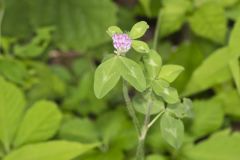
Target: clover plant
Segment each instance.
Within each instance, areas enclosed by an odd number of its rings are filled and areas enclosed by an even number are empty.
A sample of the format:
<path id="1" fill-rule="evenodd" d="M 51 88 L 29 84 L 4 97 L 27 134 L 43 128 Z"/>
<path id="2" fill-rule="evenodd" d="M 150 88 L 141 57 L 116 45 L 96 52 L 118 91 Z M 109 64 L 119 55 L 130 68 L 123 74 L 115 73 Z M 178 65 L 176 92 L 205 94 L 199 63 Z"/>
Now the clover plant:
<path id="1" fill-rule="evenodd" d="M 149 46 L 144 42 L 136 39 L 141 38 L 145 33 L 149 27 L 148 23 L 142 21 L 135 24 L 129 32 L 123 32 L 118 26 L 112 26 L 108 28 L 107 32 L 113 41 L 113 45 L 115 50 L 113 54 L 103 61 L 98 67 L 95 72 L 94 83 L 94 91 L 97 98 L 102 98 L 108 94 L 116 85 L 120 81 L 122 81 L 123 89 L 123 95 L 126 102 L 127 109 L 132 119 L 138 135 L 139 144 L 137 148 L 136 159 L 140 160 L 144 159 L 144 143 L 148 131 L 154 123 L 159 122 L 161 131 L 162 138 L 164 138 L 168 144 L 177 149 L 179 149 L 183 142 L 184 134 L 184 126 L 181 119 L 192 116 L 191 107 L 191 100 L 184 98 L 181 100 L 176 89 L 171 87 L 171 83 L 177 78 L 184 69 L 182 66 L 171 64 L 163 65 L 161 57 L 157 51 L 149 48 Z M 127 56 L 128 52 L 132 48 L 137 52 L 141 53 L 141 64 L 140 64 Z M 146 116 L 142 126 L 136 114 L 136 111 Z M 131 97 L 128 92 L 131 85 L 136 91 L 135 95 Z"/>

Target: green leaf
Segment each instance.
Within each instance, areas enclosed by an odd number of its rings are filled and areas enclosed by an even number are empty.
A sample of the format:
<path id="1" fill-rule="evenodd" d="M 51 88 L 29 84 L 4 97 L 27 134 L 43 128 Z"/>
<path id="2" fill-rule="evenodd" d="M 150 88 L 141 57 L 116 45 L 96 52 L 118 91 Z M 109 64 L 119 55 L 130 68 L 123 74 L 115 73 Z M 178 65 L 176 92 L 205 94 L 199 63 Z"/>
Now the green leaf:
<path id="1" fill-rule="evenodd" d="M 240 139 L 240 134 L 236 132 L 231 134 L 229 130 L 224 130 L 226 131 L 218 132 L 213 135 L 208 139 L 196 145 L 191 148 L 186 148 L 184 151 L 184 155 L 186 155 L 186 159 L 189 160 L 200 160 L 198 159 L 205 160 L 214 160 L 212 159 L 221 160 L 237 160 L 239 159 L 240 145 L 239 143 Z"/>
<path id="2" fill-rule="evenodd" d="M 175 114 L 175 116 L 179 118 L 183 118 L 187 117 L 188 118 L 192 118 L 193 116 L 192 105 L 192 101 L 190 99 L 184 98 L 182 103 L 173 104 L 169 104 L 167 107 L 167 110 L 174 114 Z"/>
<path id="3" fill-rule="evenodd" d="M 9 149 L 11 143 L 16 133 L 16 131 L 23 116 L 23 113 L 25 109 L 25 98 L 23 94 L 20 89 L 19 89 L 14 85 L 8 82 L 7 82 L 0 77 L 0 127 L 0 140 L 6 149 L 8 148 Z"/>
<path id="4" fill-rule="evenodd" d="M 238 59 L 235 59 L 231 61 L 229 65 L 233 78 L 237 88 L 239 95 L 240 93 L 240 66 L 239 66 L 240 64 Z"/>
<path id="5" fill-rule="evenodd" d="M 0 58 L 0 74 L 7 79 L 11 81 L 19 84 L 23 84 L 28 76 L 27 70 L 25 64 L 17 60 L 9 58 L 1 57 Z"/>
<path id="6" fill-rule="evenodd" d="M 167 160 L 167 158 L 161 155 L 156 154 L 152 154 L 152 155 L 147 156 L 146 160 Z"/>
<path id="7" fill-rule="evenodd" d="M 184 126 L 181 120 L 177 119 L 174 118 L 167 113 L 165 113 L 162 117 L 160 122 L 161 132 L 163 139 L 169 144 L 176 149 L 179 149 L 181 146 L 183 142 L 184 136 Z"/>
<path id="8" fill-rule="evenodd" d="M 78 118 L 72 118 L 72 119 L 65 121 L 62 125 L 59 135 L 61 139 L 71 140 L 74 141 L 78 141 L 83 143 L 96 142 L 98 141 L 98 133 L 93 122 L 90 120 L 86 118 L 82 119 Z"/>
<path id="9" fill-rule="evenodd" d="M 133 105 L 136 111 L 138 111 L 138 112 L 143 114 L 147 114 L 148 110 L 148 103 L 149 95 L 143 94 L 145 95 L 141 95 L 140 94 L 136 95 L 133 99 Z M 153 114 L 156 114 L 164 110 L 165 108 L 163 100 L 161 98 L 154 96 L 151 97 L 152 101 L 152 105 L 151 103 L 152 106 L 150 112 L 151 116 Z"/>
<path id="10" fill-rule="evenodd" d="M 222 7 L 214 3 L 207 3 L 203 5 L 198 9 L 197 9 L 193 15 L 189 20 L 191 29 L 198 35 L 202 37 L 206 38 L 213 41 L 217 43 L 223 44 L 225 41 L 227 29 L 227 20 L 224 11 Z"/>
<path id="11" fill-rule="evenodd" d="M 156 78 L 160 71 L 162 64 L 162 59 L 160 55 L 155 51 L 154 50 L 150 50 L 150 52 L 143 57 L 144 64 L 146 69 L 147 75 L 148 78 L 152 80 Z"/>
<path id="12" fill-rule="evenodd" d="M 184 10 L 178 6 L 169 6 L 171 7 L 167 7 L 163 8 L 160 14 L 161 24 L 159 32 L 160 36 L 163 37 L 167 36 L 179 30 L 181 30 L 180 29 L 184 23 L 186 18 Z"/>
<path id="13" fill-rule="evenodd" d="M 36 29 L 42 27 L 48 26 L 52 26 L 56 28 L 54 34 L 53 39 L 58 48 L 66 50 L 72 49 L 82 51 L 87 49 L 101 44 L 109 40 L 108 36 L 104 32 L 108 26 L 116 24 L 116 16 L 117 8 L 112 1 L 108 0 L 100 0 L 102 1 L 94 0 L 82 1 L 70 0 L 66 1 L 50 0 L 36 0 L 38 1 L 26 0 L 24 3 L 18 4 L 18 0 L 8 0 L 6 4 L 7 4 L 6 14 L 5 15 L 3 25 L 3 35 L 15 36 L 19 35 L 24 36 L 28 35 L 32 33 L 32 29 Z M 107 15 L 105 11 L 109 12 Z"/>
<path id="14" fill-rule="evenodd" d="M 24 58 L 33 58 L 38 56 L 41 55 L 48 46 L 51 41 L 52 35 L 51 37 L 51 33 L 53 29 L 54 28 L 49 27 L 45 27 L 37 30 L 37 34 L 30 42 L 25 45 L 15 45 L 14 48 L 14 53 L 18 56 Z"/>
<path id="15" fill-rule="evenodd" d="M 125 80 L 129 83 L 137 90 L 140 92 L 144 91 L 146 88 L 146 82 L 141 66 L 134 61 L 128 58 L 119 56 L 118 58 L 119 60 L 119 65 L 118 67 L 120 68 L 119 71 L 124 80 Z"/>
<path id="16" fill-rule="evenodd" d="M 51 160 L 55 159 L 62 160 L 67 160 L 72 159 L 92 149 L 98 145 L 99 144 L 83 144 L 74 142 L 60 141 L 53 141 L 49 142 L 41 143 L 31 145 L 27 145 L 16 150 L 15 150 L 6 156 L 3 160 L 17 160 L 15 159 L 22 160 Z"/>
<path id="17" fill-rule="evenodd" d="M 94 79 L 94 92 L 97 98 L 101 98 L 103 97 L 116 85 L 120 78 L 119 67 L 122 64 L 119 62 L 119 58 L 115 56 L 115 57 L 109 59 L 104 62 L 96 69 Z"/>
<path id="18" fill-rule="evenodd" d="M 170 83 L 174 81 L 180 74 L 184 69 L 182 66 L 176 65 L 164 65 L 161 69 L 160 74 L 159 72 L 158 78 L 164 79 L 165 80 Z"/>
<path id="19" fill-rule="evenodd" d="M 119 27 L 115 26 L 110 26 L 107 31 L 108 35 L 112 37 L 115 33 L 116 34 L 123 33 L 121 29 Z"/>
<path id="20" fill-rule="evenodd" d="M 138 1 L 140 2 L 147 16 L 150 17 L 151 15 L 151 0 L 142 0 Z"/>
<path id="21" fill-rule="evenodd" d="M 194 2 L 196 6 L 200 6 L 210 2 L 213 3 L 214 3 L 223 7 L 230 7 L 237 3 L 239 1 L 237 0 L 194 0 Z"/>
<path id="22" fill-rule="evenodd" d="M 232 7 L 227 10 L 226 9 L 226 14 L 228 18 L 235 21 L 239 19 L 240 17 L 240 11 L 239 13 L 240 7 L 240 3 L 239 2 Z"/>
<path id="23" fill-rule="evenodd" d="M 190 95 L 207 89 L 213 86 L 224 82 L 231 79 L 231 74 L 229 69 L 228 66 L 229 61 L 230 61 L 236 57 L 234 52 L 233 55 L 231 52 L 233 52 L 230 48 L 225 47 L 218 50 L 211 54 L 194 72 L 183 94 L 186 95 Z"/>
<path id="24" fill-rule="evenodd" d="M 142 41 L 137 40 L 133 40 L 132 42 L 132 46 L 135 51 L 142 53 L 148 53 L 150 49 L 149 48 L 147 44 L 148 43 L 146 43 Z"/>
<path id="25" fill-rule="evenodd" d="M 101 114 L 101 115 L 97 121 L 97 124 L 98 130 L 102 138 L 102 140 L 105 146 L 108 147 L 112 148 L 114 145 L 118 150 L 122 150 L 122 149 L 126 150 L 133 149 L 137 144 L 137 135 L 133 125 L 132 125 L 131 121 L 129 121 L 125 112 L 125 109 L 122 105 L 115 110 L 109 111 Z M 110 122 L 109 118 L 111 118 Z"/>
<path id="26" fill-rule="evenodd" d="M 136 23 L 132 28 L 129 34 L 129 35 L 132 39 L 136 39 L 142 37 L 145 33 L 149 27 L 149 26 L 145 21 L 141 21 L 137 23 Z"/>
<path id="27" fill-rule="evenodd" d="M 191 127 L 191 131 L 195 136 L 199 137 L 204 136 L 215 131 L 220 128 L 223 122 L 224 118 L 224 114 L 222 106 L 220 102 L 215 100 L 211 100 L 207 101 L 194 101 L 193 106 L 194 117 L 193 122 Z"/>
<path id="28" fill-rule="evenodd" d="M 240 107 L 239 109 L 240 103 L 240 97 L 237 91 L 235 90 L 224 90 L 216 96 L 213 98 L 219 101 L 223 106 L 224 112 L 229 116 L 239 119 L 240 117 Z"/>
<path id="29" fill-rule="evenodd" d="M 154 80 L 152 84 L 153 91 L 158 95 L 162 97 L 166 102 L 172 104 L 176 103 L 180 101 L 179 98 L 177 90 L 169 86 L 169 85 L 166 81 L 159 79 L 158 80 Z"/>
<path id="30" fill-rule="evenodd" d="M 233 30 L 232 30 L 229 42 L 229 46 L 233 49 L 239 50 L 240 33 L 240 18 L 235 24 Z"/>
<path id="31" fill-rule="evenodd" d="M 15 139 L 13 144 L 17 147 L 24 144 L 29 143 L 33 143 L 37 142 L 44 141 L 50 138 L 55 134 L 58 129 L 59 128 L 62 116 L 61 113 L 53 102 L 43 100 L 35 103 L 26 113 L 21 123 Z"/>

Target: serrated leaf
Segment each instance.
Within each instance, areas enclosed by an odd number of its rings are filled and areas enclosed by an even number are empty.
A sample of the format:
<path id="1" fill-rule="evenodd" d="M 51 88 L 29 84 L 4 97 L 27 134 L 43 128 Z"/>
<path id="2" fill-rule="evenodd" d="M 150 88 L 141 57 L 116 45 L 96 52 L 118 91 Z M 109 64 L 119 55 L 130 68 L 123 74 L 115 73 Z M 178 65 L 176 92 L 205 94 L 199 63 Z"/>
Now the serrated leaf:
<path id="1" fill-rule="evenodd" d="M 227 19 L 226 19 L 224 11 L 222 7 L 214 3 L 207 3 L 201 6 L 200 7 L 200 8 L 195 11 L 192 17 L 190 17 L 189 21 L 191 29 L 198 35 L 202 37 L 206 38 L 213 41 L 217 43 L 223 44 L 225 40 L 227 29 Z"/>
<path id="2" fill-rule="evenodd" d="M 3 160 L 17 160 L 15 159 L 22 160 L 51 160 L 55 159 L 62 160 L 67 160 L 72 159 L 92 149 L 98 145 L 99 144 L 83 144 L 74 142 L 60 141 L 50 141 L 52 142 L 39 143 L 37 144 L 27 145 L 16 150 L 15 150 L 7 155 Z"/>
<path id="3" fill-rule="evenodd" d="M 164 65 L 161 69 L 159 74 L 158 77 L 159 78 L 163 79 L 170 83 L 174 81 L 180 74 L 184 69 L 182 66 L 176 65 Z"/>
<path id="4" fill-rule="evenodd" d="M 50 138 L 55 134 L 58 129 L 59 128 L 62 116 L 60 110 L 58 110 L 57 105 L 52 102 L 43 100 L 35 103 L 26 113 L 21 123 L 15 139 L 14 142 L 15 147 L 28 143 L 31 143 L 44 141 Z"/>
<path id="5" fill-rule="evenodd" d="M 184 136 L 184 126 L 181 120 L 177 119 L 174 118 L 167 113 L 165 113 L 162 117 L 160 123 L 161 130 L 161 134 L 164 140 L 169 144 L 176 149 L 179 149 L 181 146 L 183 142 Z"/>
<path id="6" fill-rule="evenodd" d="M 141 21 L 135 24 L 134 25 L 131 30 L 129 34 L 130 38 L 135 39 L 142 37 L 145 33 L 149 27 L 149 26 L 145 21 Z"/>
<path id="7" fill-rule="evenodd" d="M 124 33 L 122 31 L 119 27 L 115 26 L 110 26 L 107 31 L 108 35 L 111 37 L 115 34 Z"/>
<path id="8" fill-rule="evenodd" d="M 0 127 L 0 140 L 4 146 L 4 147 L 9 149 L 10 145 L 11 144 L 16 133 L 16 131 L 23 116 L 23 115 L 25 108 L 25 98 L 23 94 L 20 89 L 19 89 L 14 85 L 4 80 L 0 77 Z"/>
<path id="9" fill-rule="evenodd" d="M 194 108 L 193 106 L 194 117 L 193 122 L 191 127 L 191 131 L 195 136 L 199 137 L 204 136 L 213 132 L 220 128 L 223 122 L 224 118 L 224 114 L 222 106 L 220 102 L 215 100 L 211 100 L 207 101 L 194 101 L 193 104 Z"/>
<path id="10" fill-rule="evenodd" d="M 186 148 L 186 150 L 184 150 L 184 156 L 185 154 L 187 160 L 200 160 L 198 159 L 205 160 L 211 160 L 215 159 L 220 160 L 237 160 L 239 159 L 240 145 L 239 143 L 240 139 L 240 134 L 236 132 L 237 133 L 230 133 L 229 129 L 224 131 L 218 132 L 213 135 L 208 139 L 196 145 L 191 148 Z"/>
<path id="11" fill-rule="evenodd" d="M 156 78 L 160 71 L 162 64 L 162 59 L 160 55 L 155 51 L 154 50 L 150 50 L 150 52 L 143 57 L 144 65 L 146 69 L 147 75 L 148 78 L 152 80 Z"/>
<path id="12" fill-rule="evenodd" d="M 158 80 L 154 80 L 152 84 L 153 91 L 159 96 L 161 96 L 167 103 L 172 104 L 176 103 L 180 101 L 179 98 L 179 96 L 177 90 L 169 86 L 169 85 L 166 81 L 159 79 Z"/>
<path id="13" fill-rule="evenodd" d="M 146 82 L 141 66 L 134 61 L 128 58 L 119 56 L 118 58 L 119 60 L 119 71 L 124 80 L 125 80 L 129 83 L 137 90 L 140 92 L 144 91 L 146 88 Z"/>
<path id="14" fill-rule="evenodd" d="M 133 99 L 133 105 L 136 111 L 138 111 L 138 112 L 143 114 L 147 114 L 148 110 L 148 97 L 150 96 L 146 95 L 136 95 Z M 154 96 L 151 97 L 152 101 L 151 105 L 150 115 L 156 114 L 160 112 L 165 109 L 164 103 L 162 99 L 158 97 Z"/>
<path id="15" fill-rule="evenodd" d="M 148 53 L 150 49 L 149 48 L 147 44 L 148 43 L 146 43 L 142 41 L 137 40 L 133 40 L 132 42 L 132 46 L 134 50 L 140 53 Z"/>
<path id="16" fill-rule="evenodd" d="M 94 79 L 94 92 L 97 98 L 101 98 L 103 97 L 116 85 L 120 78 L 119 67 L 119 65 L 121 65 L 119 61 L 119 58 L 115 56 L 109 59 L 104 62 L 96 69 Z"/>

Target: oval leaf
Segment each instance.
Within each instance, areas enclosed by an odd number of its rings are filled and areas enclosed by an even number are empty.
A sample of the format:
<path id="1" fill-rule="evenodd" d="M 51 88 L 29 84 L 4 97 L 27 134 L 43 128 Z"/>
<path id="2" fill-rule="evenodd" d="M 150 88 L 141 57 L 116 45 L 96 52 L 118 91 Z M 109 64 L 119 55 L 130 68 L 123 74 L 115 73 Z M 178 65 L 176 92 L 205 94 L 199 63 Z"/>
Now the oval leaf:
<path id="1" fill-rule="evenodd" d="M 134 50 L 140 53 L 148 53 L 150 49 L 149 48 L 147 44 L 145 42 L 137 40 L 133 40 L 132 42 L 132 46 Z"/>
<path id="2" fill-rule="evenodd" d="M 182 66 L 176 65 L 164 65 L 161 70 L 158 77 L 165 80 L 170 83 L 174 81 L 184 69 Z"/>
<path id="3" fill-rule="evenodd" d="M 94 79 L 94 91 L 97 98 L 101 98 L 103 97 L 116 85 L 120 78 L 120 74 L 118 70 L 119 66 L 118 60 L 120 60 L 115 56 L 105 61 L 96 69 Z"/>
<path id="4" fill-rule="evenodd" d="M 136 39 L 141 37 L 145 34 L 146 30 L 150 27 L 149 26 L 146 22 L 142 21 L 137 23 L 132 27 L 132 28 L 130 32 L 130 36 L 132 39 Z"/>
<path id="5" fill-rule="evenodd" d="M 112 37 L 115 33 L 116 34 L 123 33 L 121 29 L 119 27 L 115 26 L 110 26 L 107 31 L 108 35 Z"/>
<path id="6" fill-rule="evenodd" d="M 173 118 L 173 117 L 166 113 L 165 113 L 161 119 L 160 124 L 161 130 L 161 134 L 164 140 L 168 142 L 171 146 L 177 149 L 179 149 L 182 144 L 184 137 L 184 126 L 181 120 Z"/>
<path id="7" fill-rule="evenodd" d="M 52 102 L 48 101 L 39 101 L 34 104 L 27 112 L 21 124 L 15 140 L 14 143 L 15 146 L 19 146 L 23 144 L 35 142 L 42 141 L 46 140 L 50 138 L 55 134 L 59 127 L 61 120 L 62 116 L 56 105 Z"/>
<path id="8" fill-rule="evenodd" d="M 153 91 L 158 95 L 162 97 L 167 103 L 171 104 L 178 103 L 180 101 L 178 93 L 176 89 L 169 86 L 169 84 L 165 81 L 160 79 L 158 80 L 154 80 L 152 84 Z"/>
<path id="9" fill-rule="evenodd" d="M 20 89 L 19 89 L 14 85 L 10 83 L 7 82 L 0 77 L 0 126 L 0 140 L 3 144 L 6 147 L 4 148 L 9 147 L 14 137 L 15 133 L 22 118 L 25 107 L 25 98 L 23 94 Z"/>
<path id="10" fill-rule="evenodd" d="M 147 96 L 138 95 L 133 98 L 133 105 L 136 111 L 138 111 L 138 112 L 143 114 L 147 114 L 148 110 L 148 101 Z M 151 115 L 156 114 L 162 111 L 163 109 L 164 111 L 164 103 L 162 99 L 160 98 L 155 97 L 157 96 L 153 96 L 152 99 L 152 107 L 150 111 L 150 113 Z"/>
<path id="11" fill-rule="evenodd" d="M 28 145 L 18 149 L 12 152 L 5 157 L 4 160 L 57 160 L 69 160 L 74 158 L 88 151 L 97 146 L 97 144 L 83 144 L 74 142 L 60 141 L 51 141 L 53 142 L 40 143 L 38 144 Z"/>
<path id="12" fill-rule="evenodd" d="M 120 72 L 123 78 L 124 79 L 128 82 L 137 90 L 141 92 L 145 90 L 146 88 L 146 82 L 141 66 L 134 61 L 128 58 L 124 57 L 119 57 L 120 62 L 119 69 Z"/>
<path id="13" fill-rule="evenodd" d="M 159 73 L 161 68 L 162 62 L 161 56 L 155 51 L 153 50 L 151 50 L 147 55 L 143 57 L 144 64 L 146 69 L 147 75 L 149 79 L 155 79 Z"/>

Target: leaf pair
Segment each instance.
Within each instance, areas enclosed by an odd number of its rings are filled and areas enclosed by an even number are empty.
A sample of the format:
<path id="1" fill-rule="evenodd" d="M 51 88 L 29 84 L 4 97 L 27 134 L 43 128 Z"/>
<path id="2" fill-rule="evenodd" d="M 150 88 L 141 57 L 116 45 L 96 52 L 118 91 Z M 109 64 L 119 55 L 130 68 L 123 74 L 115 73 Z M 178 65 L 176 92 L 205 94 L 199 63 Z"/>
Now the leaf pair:
<path id="1" fill-rule="evenodd" d="M 17 147 L 27 143 L 32 143 L 46 140 L 52 137 L 56 132 L 60 124 L 62 117 L 61 113 L 55 104 L 51 102 L 47 101 L 39 101 L 34 104 L 31 108 L 27 110 L 26 114 L 24 116 L 25 106 L 26 106 L 25 99 L 21 91 L 13 85 L 7 82 L 0 78 L 1 93 L 0 91 L 0 110 L 1 108 L 0 117 L 1 121 L 0 126 L 0 139 L 6 148 L 12 145 L 15 147 Z"/>
<path id="2" fill-rule="evenodd" d="M 171 104 L 179 102 L 179 97 L 176 89 L 170 87 L 170 83 L 172 83 L 179 75 L 184 69 L 184 68 L 178 65 L 166 65 L 162 66 L 162 60 L 160 56 L 156 51 L 152 50 L 148 53 L 150 54 L 145 55 L 143 59 L 145 67 L 147 78 L 150 82 L 149 82 L 151 86 L 150 86 L 157 95 L 162 97 L 166 102 Z"/>
<path id="3" fill-rule="evenodd" d="M 62 119 L 62 114 L 54 103 L 49 101 L 44 100 L 36 102 L 33 106 L 24 113 L 26 108 L 26 104 L 24 96 L 22 92 L 17 87 L 10 83 L 5 81 L 0 77 L 0 141 L 3 145 L 4 151 L 10 153 L 4 157 L 4 160 L 38 160 L 44 159 L 48 160 L 58 158 L 56 159 L 66 160 L 71 159 L 84 152 L 96 146 L 96 144 L 92 145 L 86 145 L 77 143 L 61 141 L 54 141 L 46 143 L 38 143 L 47 140 L 54 136 L 59 127 L 60 123 Z M 31 144 L 36 142 L 37 144 Z M 30 144 L 32 145 L 25 145 L 26 144 Z"/>
<path id="4" fill-rule="evenodd" d="M 145 33 L 149 27 L 149 26 L 146 22 L 142 21 L 136 23 L 132 28 L 129 34 L 128 34 L 129 36 L 132 40 L 132 46 L 134 50 L 140 53 L 148 53 L 150 49 L 149 49 L 148 45 L 144 42 L 136 39 L 141 38 Z M 122 34 L 123 32 L 119 27 L 115 26 L 112 26 L 108 28 L 107 32 L 111 37 L 115 34 Z"/>
<path id="5" fill-rule="evenodd" d="M 105 96 L 117 83 L 121 77 L 128 82 L 137 90 L 141 92 L 145 90 L 146 86 L 146 83 L 144 75 L 142 70 L 139 64 L 138 64 L 132 60 L 125 57 L 119 56 L 115 56 L 103 62 L 97 69 L 96 68 L 94 79 L 94 91 L 97 98 L 101 98 Z"/>

